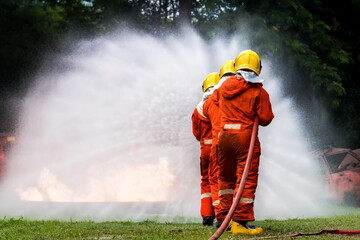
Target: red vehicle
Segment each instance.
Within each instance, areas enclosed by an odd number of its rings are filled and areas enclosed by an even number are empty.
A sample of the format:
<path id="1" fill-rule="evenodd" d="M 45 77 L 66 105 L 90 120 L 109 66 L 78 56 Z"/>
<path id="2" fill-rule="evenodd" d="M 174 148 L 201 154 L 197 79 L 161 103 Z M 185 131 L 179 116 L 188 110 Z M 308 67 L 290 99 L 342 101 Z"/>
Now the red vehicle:
<path id="1" fill-rule="evenodd" d="M 11 144 L 15 142 L 15 138 L 12 134 L 8 133 L 0 133 L 0 179 L 4 176 L 5 172 L 6 158 Z"/>
<path id="2" fill-rule="evenodd" d="M 325 181 L 328 187 L 336 201 L 341 204 L 345 204 L 355 206 L 360 206 L 360 149 L 353 150 L 344 148 L 338 148 L 328 147 L 315 152 L 315 156 L 321 161 L 325 174 Z"/>

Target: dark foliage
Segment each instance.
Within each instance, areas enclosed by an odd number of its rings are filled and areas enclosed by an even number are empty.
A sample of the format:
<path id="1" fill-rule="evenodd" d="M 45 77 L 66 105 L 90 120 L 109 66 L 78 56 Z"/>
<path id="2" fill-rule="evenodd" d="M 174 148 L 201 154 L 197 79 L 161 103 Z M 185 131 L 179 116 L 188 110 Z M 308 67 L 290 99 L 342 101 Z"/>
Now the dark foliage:
<path id="1" fill-rule="evenodd" d="M 124 20 L 131 23 L 134 27 L 156 34 L 175 29 L 185 22 L 194 26 L 208 40 L 221 33 L 231 35 L 241 31 L 246 31 L 252 40 L 252 48 L 262 56 L 273 60 L 274 64 L 283 66 L 281 73 L 287 92 L 297 103 L 306 120 L 306 125 L 310 128 L 314 138 L 322 145 L 331 144 L 341 146 L 356 147 L 360 146 L 360 110 L 360 78 L 358 69 L 360 58 L 360 30 L 355 24 L 360 12 L 360 0 L 345 0 L 340 3 L 331 1 L 309 0 L 262 0 L 258 1 L 172 0 L 145 1 L 141 0 L 85 0 L 1 0 L 0 5 L 0 74 L 1 78 L 0 97 L 2 104 L 0 108 L 0 131 L 12 130 L 16 115 L 11 104 L 12 96 L 23 94 L 31 83 L 29 74 L 36 72 L 44 58 L 43 53 L 48 52 L 59 53 L 70 46 L 64 37 L 70 33 L 80 39 L 104 34 L 120 26 Z M 332 126 L 336 130 L 334 135 L 327 134 Z M 329 117 L 323 115 L 326 111 Z"/>

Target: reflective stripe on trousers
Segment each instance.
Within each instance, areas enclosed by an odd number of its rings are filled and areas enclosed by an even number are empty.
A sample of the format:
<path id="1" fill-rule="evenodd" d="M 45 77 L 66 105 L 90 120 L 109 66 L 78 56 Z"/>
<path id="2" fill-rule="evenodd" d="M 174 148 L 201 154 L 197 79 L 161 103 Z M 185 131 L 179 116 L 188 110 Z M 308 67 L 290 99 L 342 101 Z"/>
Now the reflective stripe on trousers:
<path id="1" fill-rule="evenodd" d="M 234 189 L 221 189 L 223 190 L 219 190 L 219 196 L 221 196 L 227 194 L 234 194 Z"/>
<path id="2" fill-rule="evenodd" d="M 254 199 L 250 198 L 240 198 L 239 204 L 240 203 L 248 203 L 249 204 L 254 203 Z M 235 198 L 234 199 L 235 201 Z"/>
<path id="3" fill-rule="evenodd" d="M 202 194 L 201 195 L 201 199 L 209 197 L 212 197 L 212 194 L 210 193 L 204 193 Z"/>

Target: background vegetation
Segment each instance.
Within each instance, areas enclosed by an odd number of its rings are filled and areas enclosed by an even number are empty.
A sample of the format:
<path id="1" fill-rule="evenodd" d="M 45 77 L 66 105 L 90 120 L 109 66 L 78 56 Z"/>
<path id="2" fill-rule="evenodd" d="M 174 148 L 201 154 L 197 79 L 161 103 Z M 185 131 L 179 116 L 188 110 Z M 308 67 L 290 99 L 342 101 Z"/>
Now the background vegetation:
<path id="1" fill-rule="evenodd" d="M 183 24 L 190 24 L 206 39 L 210 40 L 219 34 L 231 35 L 243 31 L 249 34 L 252 41 L 252 48 L 262 56 L 272 60 L 275 65 L 282 66 L 280 74 L 284 81 L 286 94 L 295 100 L 306 120 L 306 124 L 319 146 L 330 145 L 356 148 L 360 147 L 360 78 L 358 69 L 360 58 L 360 29 L 356 24 L 360 11 L 360 0 L 327 1 L 313 0 L 261 0 L 257 1 L 245 0 L 155 0 L 149 1 L 139 0 L 3 0 L 0 3 L 0 118 L 0 132 L 13 131 L 15 127 L 18 107 L 14 99 L 21 97 L 32 83 L 30 76 L 39 69 L 45 58 L 44 54 L 61 53 L 71 46 L 71 41 L 63 37 L 70 35 L 78 39 L 95 37 L 110 32 L 119 27 L 125 22 L 132 27 L 160 36 L 168 31 L 175 31 Z"/>
<path id="2" fill-rule="evenodd" d="M 32 221 L 21 218 L 13 218 L 9 219 L 0 219 L 0 239 L 100 239 L 160 239 L 188 239 L 207 239 L 213 235 L 217 229 L 213 227 L 205 227 L 198 223 L 160 223 L 156 221 L 130 222 L 105 222 L 81 221 L 66 221 L 52 220 L 46 221 L 42 220 L 36 221 Z M 301 233 L 315 233 L 324 230 L 344 229 L 353 230 L 359 229 L 360 224 L 359 209 L 353 208 L 341 209 L 336 216 L 325 218 L 295 219 L 285 220 L 269 220 L 252 222 L 257 226 L 260 226 L 265 230 L 261 237 L 287 235 Z M 295 239 L 360 239 L 360 235 L 351 236 L 347 235 L 324 234 L 316 236 L 306 236 Z M 225 231 L 220 239 L 248 239 L 252 236 L 233 236 Z"/>

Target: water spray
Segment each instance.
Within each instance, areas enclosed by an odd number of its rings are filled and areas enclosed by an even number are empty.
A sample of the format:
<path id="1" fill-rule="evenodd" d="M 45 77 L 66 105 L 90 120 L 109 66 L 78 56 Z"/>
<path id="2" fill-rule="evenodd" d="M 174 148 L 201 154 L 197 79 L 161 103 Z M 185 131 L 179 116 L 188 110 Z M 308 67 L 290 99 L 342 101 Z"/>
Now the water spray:
<path id="1" fill-rule="evenodd" d="M 77 42 L 74 38 L 75 51 L 63 56 L 54 56 L 57 68 L 46 66 L 47 70 L 34 77 L 37 81 L 22 101 L 17 138 L 22 140 L 10 152 L 6 175 L 0 185 L 0 218 L 24 216 L 34 219 L 82 219 L 100 221 L 141 220 L 159 216 L 166 221 L 178 221 L 178 217 L 185 217 L 186 221 L 199 222 L 200 194 L 199 146 L 191 132 L 191 114 L 202 94 L 200 88 L 204 76 L 215 70 L 236 53 L 252 47 L 244 32 L 226 39 L 216 38 L 212 41 L 205 41 L 193 29 L 186 29 L 181 35 L 168 34 L 161 39 L 131 30 L 124 30 L 116 35 L 104 36 L 89 41 Z M 313 180 L 315 164 L 307 155 L 309 151 L 301 120 L 291 99 L 283 96 L 280 78 L 272 71 L 279 68 L 264 57 L 262 74 L 266 81 L 265 86 L 270 95 L 274 113 L 278 116 L 269 127 L 262 129 L 258 136 L 264 140 L 255 208 L 256 219 L 280 219 L 309 217 L 323 215 L 322 187 Z M 284 179 L 289 183 L 285 186 Z"/>

